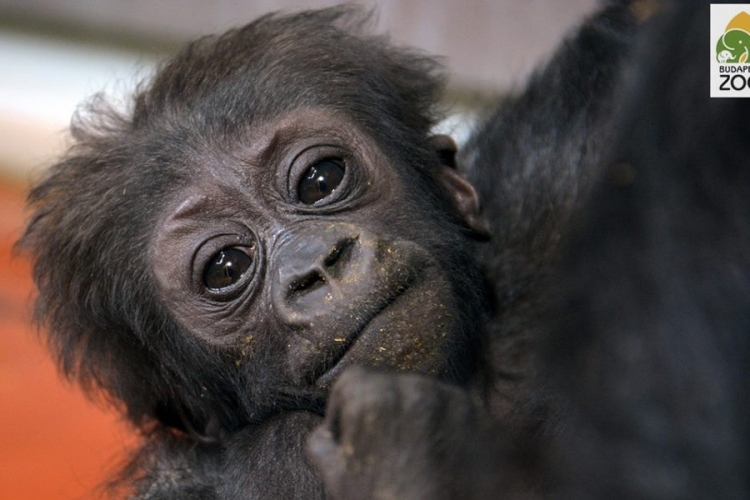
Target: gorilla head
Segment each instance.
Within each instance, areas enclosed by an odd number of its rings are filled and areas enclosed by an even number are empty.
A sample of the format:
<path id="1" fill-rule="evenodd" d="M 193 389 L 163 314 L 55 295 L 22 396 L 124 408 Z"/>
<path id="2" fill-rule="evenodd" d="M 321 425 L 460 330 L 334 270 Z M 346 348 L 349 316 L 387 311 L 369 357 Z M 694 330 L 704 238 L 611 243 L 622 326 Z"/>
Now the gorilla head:
<path id="1" fill-rule="evenodd" d="M 442 89 L 438 66 L 432 59 L 388 45 L 383 39 L 351 34 L 363 19 L 346 7 L 292 16 L 267 16 L 239 30 L 195 42 L 166 64 L 136 96 L 127 115 L 96 104 L 73 128 L 75 145 L 30 195 L 35 212 L 23 241 L 35 258 L 35 276 L 39 288 L 38 319 L 47 326 L 53 350 L 64 372 L 89 388 L 100 387 L 125 406 L 131 421 L 180 430 L 204 438 L 215 438 L 289 408 L 322 411 L 328 389 L 342 369 L 353 364 L 430 374 L 449 380 L 464 381 L 474 372 L 479 326 L 487 302 L 481 276 L 472 256 L 470 240 L 485 238 L 486 230 L 476 192 L 455 170 L 453 141 L 430 133 L 436 118 L 435 103 Z"/>

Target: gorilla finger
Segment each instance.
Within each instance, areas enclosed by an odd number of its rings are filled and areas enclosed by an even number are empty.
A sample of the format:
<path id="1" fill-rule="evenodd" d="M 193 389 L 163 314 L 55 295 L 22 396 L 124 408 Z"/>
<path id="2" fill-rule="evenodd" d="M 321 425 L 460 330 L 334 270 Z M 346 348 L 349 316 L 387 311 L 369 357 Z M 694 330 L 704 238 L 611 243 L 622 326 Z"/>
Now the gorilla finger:
<path id="1" fill-rule="evenodd" d="M 342 475 L 345 470 L 345 458 L 341 447 L 325 424 L 323 424 L 314 430 L 308 437 L 306 444 L 306 450 L 309 458 L 321 473 L 328 480 L 334 480 Z"/>

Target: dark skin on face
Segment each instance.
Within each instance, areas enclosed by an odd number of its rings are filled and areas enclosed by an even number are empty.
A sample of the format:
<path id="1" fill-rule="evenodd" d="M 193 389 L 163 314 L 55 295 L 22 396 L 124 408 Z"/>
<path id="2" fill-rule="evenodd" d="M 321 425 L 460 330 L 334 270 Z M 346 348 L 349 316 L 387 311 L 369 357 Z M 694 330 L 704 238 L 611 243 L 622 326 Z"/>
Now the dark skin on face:
<path id="1" fill-rule="evenodd" d="M 246 131 L 250 140 L 228 153 L 200 159 L 195 182 L 172 198 L 155 233 L 150 256 L 160 298 L 170 314 L 194 339 L 230 353 L 238 367 L 246 367 L 276 382 L 271 385 L 324 394 L 344 368 L 355 365 L 422 373 L 450 379 L 453 359 L 466 334 L 458 313 L 460 302 L 444 264 L 433 248 L 441 243 L 432 213 L 418 202 L 419 193 L 375 143 L 349 119 L 324 109 L 297 110 Z M 436 177 L 466 228 L 480 235 L 486 232 L 475 190 L 448 165 L 436 165 Z M 451 164 L 455 148 L 453 142 L 441 135 L 431 141 L 439 159 Z"/>

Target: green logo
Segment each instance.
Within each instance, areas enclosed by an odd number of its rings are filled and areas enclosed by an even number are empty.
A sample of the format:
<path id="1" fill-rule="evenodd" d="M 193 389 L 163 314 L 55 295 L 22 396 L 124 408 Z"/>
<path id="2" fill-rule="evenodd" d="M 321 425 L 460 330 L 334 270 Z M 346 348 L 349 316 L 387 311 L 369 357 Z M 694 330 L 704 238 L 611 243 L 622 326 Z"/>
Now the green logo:
<path id="1" fill-rule="evenodd" d="M 750 55 L 750 15 L 745 12 L 740 12 L 730 21 L 721 37 L 719 39 L 716 46 L 716 54 L 717 60 L 721 63 L 746 63 Z"/>

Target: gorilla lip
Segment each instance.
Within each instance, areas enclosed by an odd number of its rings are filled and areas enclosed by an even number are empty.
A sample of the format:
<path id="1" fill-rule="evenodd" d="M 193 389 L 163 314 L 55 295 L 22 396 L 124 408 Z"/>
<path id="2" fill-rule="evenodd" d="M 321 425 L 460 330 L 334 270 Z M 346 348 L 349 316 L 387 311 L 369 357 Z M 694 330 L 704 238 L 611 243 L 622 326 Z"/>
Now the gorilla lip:
<path id="1" fill-rule="evenodd" d="M 342 347 L 320 371 L 321 375 L 313 374 L 314 384 L 318 386 L 327 387 L 332 383 L 349 364 L 346 358 L 351 357 L 351 351 L 358 340 L 365 336 L 367 331 L 374 321 L 401 299 L 412 289 L 414 284 L 417 280 L 417 276 L 412 275 L 406 282 L 395 288 L 386 297 L 382 302 L 380 307 L 373 311 L 373 313 L 366 316 L 358 328 L 352 334 L 345 336 L 338 336 L 330 340 L 336 342 L 341 338 L 345 339 L 342 343 Z"/>

